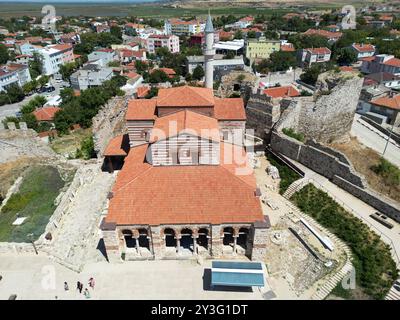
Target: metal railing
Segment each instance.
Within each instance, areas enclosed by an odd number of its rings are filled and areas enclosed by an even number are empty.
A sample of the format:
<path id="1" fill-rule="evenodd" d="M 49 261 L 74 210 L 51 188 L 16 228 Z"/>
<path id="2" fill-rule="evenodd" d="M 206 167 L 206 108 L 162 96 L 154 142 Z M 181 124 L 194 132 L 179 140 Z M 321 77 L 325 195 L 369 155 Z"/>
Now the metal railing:
<path id="1" fill-rule="evenodd" d="M 362 216 L 350 207 L 344 202 L 336 197 L 332 192 L 328 191 L 323 185 L 311 178 L 309 178 L 308 181 L 313 184 L 318 188 L 327 193 L 331 197 L 347 211 L 348 211 L 359 218 L 360 219 L 365 223 L 376 233 L 381 237 L 387 239 L 386 243 L 390 246 L 390 250 L 395 261 L 398 267 L 399 265 L 400 267 L 400 259 L 393 242 L 392 239 L 383 233 L 377 228 L 369 222 Z"/>

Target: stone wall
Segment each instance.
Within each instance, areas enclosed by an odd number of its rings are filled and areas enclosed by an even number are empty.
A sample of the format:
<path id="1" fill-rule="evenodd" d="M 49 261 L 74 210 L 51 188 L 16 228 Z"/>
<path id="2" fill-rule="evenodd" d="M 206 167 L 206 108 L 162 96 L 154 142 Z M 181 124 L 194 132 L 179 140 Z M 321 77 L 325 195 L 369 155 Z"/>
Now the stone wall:
<path id="1" fill-rule="evenodd" d="M 125 122 L 125 115 L 130 97 L 127 96 L 123 97 L 115 97 L 110 100 L 98 113 L 93 119 L 93 137 L 95 146 L 95 150 L 98 156 L 101 157 L 106 147 L 111 139 L 117 135 L 121 134 L 126 133 Z"/>
<path id="2" fill-rule="evenodd" d="M 335 176 L 332 181 L 341 188 L 345 190 L 386 215 L 390 217 L 400 223 L 400 205 L 394 201 L 370 189 L 363 189 L 341 178 L 342 177 Z"/>
<path id="3" fill-rule="evenodd" d="M 269 133 L 276 121 L 278 121 L 280 114 L 280 109 L 279 105 L 273 103 L 271 99 L 264 94 L 259 93 L 252 93 L 246 106 L 246 128 L 254 129 L 255 136 L 268 140 L 269 140 Z"/>
<path id="4" fill-rule="evenodd" d="M 339 74 L 327 73 L 321 75 L 317 83 L 318 89 L 314 95 L 314 101 L 303 99 L 302 111 L 297 130 L 302 133 L 308 138 L 312 138 L 320 142 L 327 143 L 346 140 L 349 136 L 363 83 L 363 79 L 356 75 L 352 76 L 346 76 Z"/>

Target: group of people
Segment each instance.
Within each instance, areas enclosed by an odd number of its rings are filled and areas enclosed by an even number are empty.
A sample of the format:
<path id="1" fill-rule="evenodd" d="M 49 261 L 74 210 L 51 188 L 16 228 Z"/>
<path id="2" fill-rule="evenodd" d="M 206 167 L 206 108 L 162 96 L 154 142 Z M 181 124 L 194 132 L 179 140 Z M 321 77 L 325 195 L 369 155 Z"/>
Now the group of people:
<path id="1" fill-rule="evenodd" d="M 85 288 L 84 292 L 83 289 L 83 285 L 84 286 L 82 282 L 78 281 L 77 282 L 77 286 L 76 288 L 79 292 L 81 295 L 82 291 L 86 299 L 89 299 L 90 297 L 90 293 L 88 289 L 89 288 Z M 91 287 L 94 291 L 95 281 L 93 277 L 91 277 L 88 282 L 89 287 Z M 69 287 L 67 282 L 64 282 L 64 290 L 67 291 L 69 290 Z"/>

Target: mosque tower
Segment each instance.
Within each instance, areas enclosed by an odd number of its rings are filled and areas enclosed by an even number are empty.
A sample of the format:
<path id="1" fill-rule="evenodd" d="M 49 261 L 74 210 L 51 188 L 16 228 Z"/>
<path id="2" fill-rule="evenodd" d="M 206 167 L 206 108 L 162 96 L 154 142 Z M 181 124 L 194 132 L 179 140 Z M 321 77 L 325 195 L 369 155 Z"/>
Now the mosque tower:
<path id="1" fill-rule="evenodd" d="M 207 19 L 204 32 L 205 32 L 206 41 L 206 45 L 204 50 L 203 52 L 205 59 L 205 87 L 208 88 L 213 88 L 213 62 L 215 53 L 214 44 L 214 28 L 212 23 L 212 19 L 210 14 L 209 12 Z"/>

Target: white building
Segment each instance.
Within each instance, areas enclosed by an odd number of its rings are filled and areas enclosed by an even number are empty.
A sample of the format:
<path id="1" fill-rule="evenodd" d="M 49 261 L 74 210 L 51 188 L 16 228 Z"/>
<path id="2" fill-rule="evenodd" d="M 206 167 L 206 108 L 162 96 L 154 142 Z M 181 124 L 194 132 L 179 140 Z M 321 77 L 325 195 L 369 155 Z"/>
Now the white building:
<path id="1" fill-rule="evenodd" d="M 299 51 L 299 55 L 300 63 L 301 67 L 308 67 L 312 65 L 314 63 L 320 63 L 329 62 L 331 58 L 331 50 L 325 47 L 321 48 L 312 48 L 304 49 Z"/>
<path id="2" fill-rule="evenodd" d="M 115 50 L 107 48 L 103 48 L 95 51 L 94 51 L 88 55 L 88 61 L 91 62 L 97 62 L 95 63 L 101 66 L 107 66 L 109 62 L 116 61 L 119 59 L 118 54 Z"/>
<path id="3" fill-rule="evenodd" d="M 109 80 L 113 77 L 113 68 L 107 67 L 102 67 L 97 64 L 87 64 L 79 70 L 72 74 L 70 78 L 72 88 L 78 90 L 84 90 L 89 88 L 98 86 L 102 85 L 104 81 Z"/>
<path id="4" fill-rule="evenodd" d="M 376 50 L 374 45 L 369 44 L 365 44 L 361 43 L 361 44 L 354 43 L 350 48 L 357 54 L 357 59 L 361 59 L 374 56 Z"/>
<path id="5" fill-rule="evenodd" d="M 168 49 L 171 53 L 179 53 L 180 49 L 179 42 L 179 37 L 175 35 L 151 35 L 147 40 L 146 44 L 146 48 L 149 53 L 155 53 L 158 48 L 164 47 Z"/>
<path id="6" fill-rule="evenodd" d="M 0 67 L 0 91 L 6 91 L 9 86 L 15 84 L 21 87 L 26 83 L 31 81 L 31 79 L 28 66 L 21 64 L 9 63 L 11 64 L 5 65 Z"/>
<path id="7" fill-rule="evenodd" d="M 55 45 L 50 45 L 41 49 L 36 50 L 41 56 L 43 70 L 43 74 L 48 75 L 53 75 L 58 73 L 60 65 L 61 65 L 75 61 L 73 51 L 72 45 L 68 44 L 59 44 Z"/>
<path id="8" fill-rule="evenodd" d="M 166 34 L 183 35 L 188 35 L 200 33 L 204 31 L 205 27 L 205 23 L 201 22 L 197 20 L 186 21 L 179 19 L 169 19 L 171 20 L 166 20 L 164 26 L 164 30 Z"/>
<path id="9" fill-rule="evenodd" d="M 237 56 L 231 59 L 224 59 L 224 55 L 216 54 L 212 63 L 214 70 L 214 80 L 219 79 L 224 75 L 228 73 L 232 70 L 243 70 L 245 65 L 243 58 L 243 56 Z M 192 74 L 194 70 L 197 66 L 201 66 L 204 69 L 205 56 L 187 56 L 187 68 L 188 72 Z"/>

